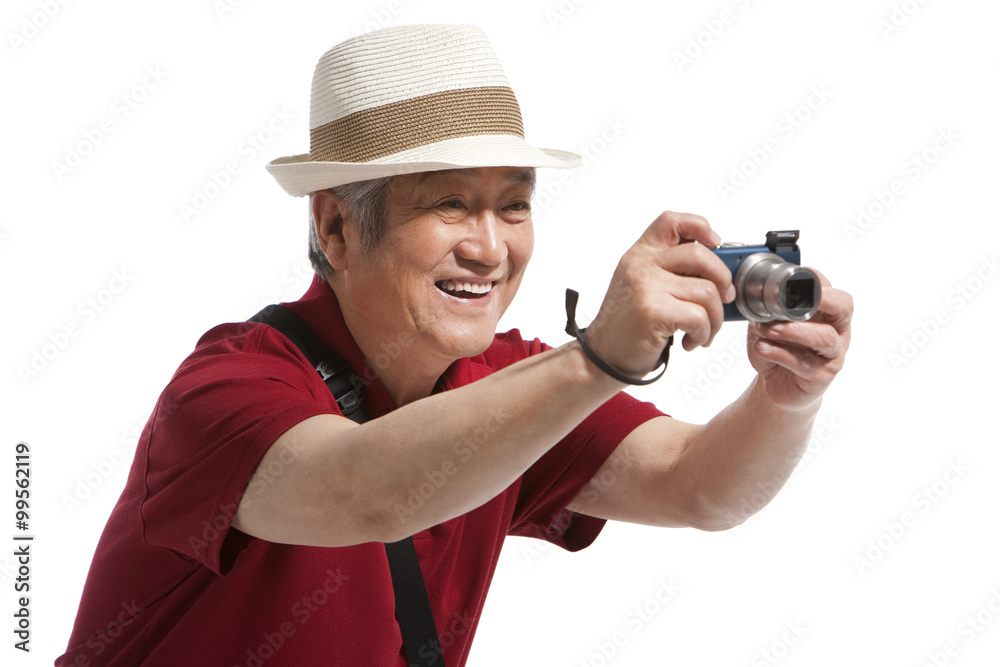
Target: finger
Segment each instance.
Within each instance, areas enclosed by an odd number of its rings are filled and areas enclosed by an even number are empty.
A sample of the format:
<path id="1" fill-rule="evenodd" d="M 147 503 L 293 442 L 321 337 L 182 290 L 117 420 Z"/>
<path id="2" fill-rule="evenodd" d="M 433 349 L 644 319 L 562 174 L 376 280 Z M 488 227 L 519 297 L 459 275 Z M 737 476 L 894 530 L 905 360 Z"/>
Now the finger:
<path id="1" fill-rule="evenodd" d="M 709 249 L 700 244 L 690 243 L 674 247 L 658 255 L 657 260 L 662 268 L 675 274 L 706 279 L 715 285 L 719 296 L 725 304 L 735 299 L 735 289 L 732 283 L 732 273 L 723 261 Z"/>
<path id="2" fill-rule="evenodd" d="M 775 341 L 759 339 L 754 344 L 755 351 L 764 359 L 786 369 L 798 377 L 809 382 L 824 382 L 823 376 L 835 371 L 830 365 L 830 360 L 815 354 L 803 347 L 786 345 Z"/>
<path id="3" fill-rule="evenodd" d="M 676 297 L 671 297 L 662 303 L 662 313 L 659 317 L 666 327 L 666 333 L 684 332 L 682 343 L 685 350 L 689 351 L 709 343 L 713 337 L 715 332 L 706 308 L 695 302 Z"/>
<path id="4" fill-rule="evenodd" d="M 716 285 L 707 279 L 675 275 L 671 275 L 665 286 L 668 294 L 678 301 L 697 305 L 702 311 L 693 311 L 685 315 L 699 317 L 703 311 L 708 327 L 706 336 L 701 335 L 706 331 L 700 328 L 696 331 L 691 329 L 692 343 L 696 345 L 710 345 L 721 328 L 724 322 L 724 315 L 723 304 Z M 683 327 L 678 327 L 687 332 Z"/>
<path id="5" fill-rule="evenodd" d="M 843 355 L 843 341 L 836 329 L 830 324 L 813 321 L 806 322 L 775 322 L 758 325 L 758 332 L 760 336 L 771 342 L 800 347 L 810 351 L 821 357 L 833 359 Z"/>
<path id="6" fill-rule="evenodd" d="M 672 212 L 668 211 L 659 215 L 643 234 L 642 240 L 656 247 L 673 247 L 685 242 L 696 241 L 711 247 L 718 246 L 721 242 L 721 238 L 711 227 L 707 219 L 696 214 Z"/>
<path id="7" fill-rule="evenodd" d="M 853 318 L 854 306 L 852 296 L 848 293 L 832 287 L 830 281 L 820 272 L 812 269 L 819 277 L 822 288 L 820 302 L 817 312 L 818 318 L 814 315 L 813 320 L 818 319 L 831 325 L 841 334 L 848 331 Z"/>

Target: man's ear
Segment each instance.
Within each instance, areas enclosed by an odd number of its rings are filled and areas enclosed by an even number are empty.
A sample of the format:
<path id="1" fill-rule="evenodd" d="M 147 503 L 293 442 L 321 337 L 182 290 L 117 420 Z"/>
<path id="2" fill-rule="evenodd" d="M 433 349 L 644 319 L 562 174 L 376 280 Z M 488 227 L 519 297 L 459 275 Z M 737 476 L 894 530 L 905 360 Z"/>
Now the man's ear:
<path id="1" fill-rule="evenodd" d="M 320 247 L 333 268 L 338 271 L 347 268 L 347 244 L 345 236 L 344 214 L 346 210 L 341 200 L 328 190 L 320 190 L 313 193 L 313 213 Z"/>

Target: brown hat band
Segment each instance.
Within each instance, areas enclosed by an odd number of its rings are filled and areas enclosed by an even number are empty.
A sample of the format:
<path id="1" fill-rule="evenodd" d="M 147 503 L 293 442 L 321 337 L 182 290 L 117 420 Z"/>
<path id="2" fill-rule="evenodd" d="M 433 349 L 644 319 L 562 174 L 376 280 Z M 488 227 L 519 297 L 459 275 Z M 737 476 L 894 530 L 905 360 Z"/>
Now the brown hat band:
<path id="1" fill-rule="evenodd" d="M 356 112 L 312 129 L 310 133 L 310 160 L 326 162 L 367 162 L 410 149 L 454 138 L 478 135 L 513 135 L 524 139 L 520 108 L 511 89 L 503 86 L 443 91 Z"/>

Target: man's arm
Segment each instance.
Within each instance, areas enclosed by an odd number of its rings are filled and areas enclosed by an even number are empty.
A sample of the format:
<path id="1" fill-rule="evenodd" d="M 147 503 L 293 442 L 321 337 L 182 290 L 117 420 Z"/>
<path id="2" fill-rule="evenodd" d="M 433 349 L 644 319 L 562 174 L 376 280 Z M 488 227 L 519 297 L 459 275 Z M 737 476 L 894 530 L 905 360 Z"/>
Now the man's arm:
<path id="1" fill-rule="evenodd" d="M 393 542 L 477 508 L 503 491 L 531 465 L 593 411 L 623 387 L 590 365 L 576 341 L 521 361 L 469 385 L 410 403 L 380 418 L 358 425 L 342 416 L 322 415 L 302 421 L 277 439 L 265 455 L 249 483 L 232 524 L 243 532 L 274 542 L 318 546 L 346 546 L 370 541 Z M 446 481 L 411 515 L 402 520 L 394 508 L 406 506 L 409 492 L 427 482 L 427 474 L 443 471 Z M 465 460 L 456 455 L 455 444 L 476 442 L 479 448 Z"/>
<path id="2" fill-rule="evenodd" d="M 569 508 L 591 516 L 655 525 L 720 530 L 738 525 L 765 506 L 783 486 L 806 449 L 822 394 L 842 367 L 849 341 L 853 304 L 850 295 L 835 289 L 821 276 L 824 286 L 819 312 L 810 322 L 786 323 L 780 326 L 751 323 L 748 330 L 748 354 L 758 375 L 742 396 L 702 427 L 663 417 L 641 425 L 623 441 Z"/>
<path id="3" fill-rule="evenodd" d="M 391 542 L 470 511 L 496 496 L 600 405 L 624 387 L 591 364 L 575 341 L 559 348 L 519 362 L 471 385 L 421 399 L 361 426 L 337 416 L 318 416 L 300 423 L 281 436 L 266 453 L 251 480 L 232 524 L 240 531 L 275 542 L 323 546 L 344 546 L 370 541 Z M 707 247 L 720 241 L 702 216 L 667 212 L 658 217 L 620 262 L 597 317 L 588 329 L 588 340 L 601 357 L 625 373 L 639 377 L 656 366 L 669 335 L 682 331 L 685 350 L 710 343 L 723 323 L 723 303 L 735 298 L 730 271 Z M 407 494 L 454 459 L 454 444 L 476 438 L 499 407 L 508 418 L 468 461 L 452 464 L 456 468 L 414 515 L 401 522 L 393 508 L 406 504 Z M 655 441 L 670 451 L 686 449 L 686 440 L 673 431 Z"/>

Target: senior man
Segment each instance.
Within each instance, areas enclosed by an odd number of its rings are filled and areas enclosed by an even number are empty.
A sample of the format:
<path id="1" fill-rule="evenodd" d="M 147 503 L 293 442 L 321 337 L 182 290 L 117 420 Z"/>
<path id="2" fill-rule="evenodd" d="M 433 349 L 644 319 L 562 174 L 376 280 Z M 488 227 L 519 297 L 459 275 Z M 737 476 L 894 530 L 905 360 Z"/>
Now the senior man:
<path id="1" fill-rule="evenodd" d="M 223 324 L 206 333 L 164 391 L 138 445 L 129 479 L 97 548 L 68 650 L 56 665 L 349 665 L 464 664 L 505 536 L 538 537 L 573 551 L 589 546 L 608 518 L 658 526 L 724 530 L 747 518 L 747 498 L 783 484 L 806 444 L 822 395 L 843 363 L 850 336 L 851 298 L 825 282 L 818 314 L 810 321 L 749 325 L 748 357 L 758 375 L 743 395 L 704 426 L 680 422 L 622 392 L 627 382 L 656 368 L 672 334 L 680 333 L 685 350 L 709 345 L 723 323 L 723 305 L 735 298 L 729 269 L 708 249 L 721 241 L 703 217 L 669 212 L 659 216 L 620 260 L 600 312 L 586 332 L 590 355 L 579 339 L 552 349 L 515 331 L 497 335 L 497 323 L 517 292 L 534 246 L 530 203 L 537 167 L 574 167 L 576 155 L 533 147 L 524 141 L 518 105 L 485 35 L 469 26 L 405 26 L 360 36 L 336 46 L 319 60 L 313 82 L 310 154 L 276 160 L 267 167 L 290 195 L 311 195 L 310 254 L 317 276 L 303 298 L 287 305 L 336 356 L 346 361 L 363 391 L 367 422 L 350 421 L 306 356 L 276 328 L 260 323 Z M 416 576 L 429 609 L 432 641 L 410 648 L 390 545 L 412 543 Z M 610 469 L 616 481 L 597 490 L 587 484 Z"/>

